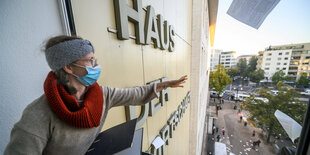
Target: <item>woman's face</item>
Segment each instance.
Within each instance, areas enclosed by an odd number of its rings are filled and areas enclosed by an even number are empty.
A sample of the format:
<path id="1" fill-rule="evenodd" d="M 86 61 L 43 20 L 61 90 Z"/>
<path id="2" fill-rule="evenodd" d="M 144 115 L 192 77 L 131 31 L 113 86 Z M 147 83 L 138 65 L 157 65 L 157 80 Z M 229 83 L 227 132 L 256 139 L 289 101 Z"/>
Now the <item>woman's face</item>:
<path id="1" fill-rule="evenodd" d="M 86 55 L 77 61 L 75 62 L 74 63 L 81 66 L 92 66 L 93 64 L 92 65 L 92 60 L 95 60 L 94 54 L 95 53 L 91 52 L 90 53 Z M 76 76 L 82 77 L 88 74 L 87 73 L 87 72 L 85 68 L 74 65 L 71 65 L 73 74 L 78 75 Z"/>

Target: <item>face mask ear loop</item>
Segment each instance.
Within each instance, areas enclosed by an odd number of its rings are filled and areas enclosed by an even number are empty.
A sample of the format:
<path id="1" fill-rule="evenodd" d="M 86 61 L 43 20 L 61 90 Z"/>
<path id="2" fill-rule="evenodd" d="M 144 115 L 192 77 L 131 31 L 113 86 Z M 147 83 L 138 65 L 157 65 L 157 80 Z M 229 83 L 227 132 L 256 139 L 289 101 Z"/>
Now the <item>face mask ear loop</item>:
<path id="1" fill-rule="evenodd" d="M 72 73 L 70 74 L 72 75 L 83 85 L 87 87 L 90 86 L 85 84 L 79 79 L 82 78 Z"/>
<path id="2" fill-rule="evenodd" d="M 87 87 L 89 86 L 87 85 L 86 85 L 82 82 L 80 80 L 81 77 L 78 76 L 72 73 L 70 74 L 72 75 L 82 84 Z M 80 64 L 72 63 L 74 65 L 78 67 L 80 67 L 86 69 L 86 67 L 84 66 L 78 65 Z"/>
<path id="3" fill-rule="evenodd" d="M 70 74 L 77 78 L 78 78 L 80 77 L 72 73 Z"/>
<path id="4" fill-rule="evenodd" d="M 75 63 L 71 63 L 74 65 L 78 67 L 80 67 L 86 69 L 86 67 Z"/>

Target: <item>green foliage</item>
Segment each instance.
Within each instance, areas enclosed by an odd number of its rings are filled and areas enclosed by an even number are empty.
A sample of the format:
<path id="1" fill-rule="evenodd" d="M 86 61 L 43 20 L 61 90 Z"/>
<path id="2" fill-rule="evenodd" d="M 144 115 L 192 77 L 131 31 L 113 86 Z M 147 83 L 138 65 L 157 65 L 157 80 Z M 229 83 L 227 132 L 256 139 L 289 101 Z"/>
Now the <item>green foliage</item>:
<path id="1" fill-rule="evenodd" d="M 285 76 L 284 80 L 285 78 L 285 81 L 293 81 L 295 79 L 293 77 Z"/>
<path id="2" fill-rule="evenodd" d="M 260 69 L 257 69 L 259 70 L 255 70 L 254 72 L 251 72 L 249 76 L 252 82 L 258 83 L 262 80 L 264 79 L 264 70 Z"/>
<path id="3" fill-rule="evenodd" d="M 244 77 L 248 76 L 247 75 L 247 63 L 245 58 L 241 58 L 241 60 L 240 58 L 237 64 L 237 67 L 239 71 L 241 76 Z"/>
<path id="4" fill-rule="evenodd" d="M 244 58 L 239 59 L 238 63 L 237 64 L 236 68 L 234 67 L 233 67 L 228 70 L 228 74 L 232 77 L 238 75 L 239 75 L 243 77 L 250 77 L 250 74 L 256 70 L 257 63 L 258 59 L 256 56 L 252 56 L 249 61 L 249 63 L 247 66 L 247 60 Z"/>
<path id="5" fill-rule="evenodd" d="M 219 94 L 223 93 L 223 91 L 226 85 L 230 84 L 232 81 L 232 79 L 226 74 L 226 70 L 224 66 L 220 64 L 215 67 L 216 71 L 212 71 L 210 75 L 209 84 L 210 88 L 214 88 L 217 93 Z"/>
<path id="6" fill-rule="evenodd" d="M 275 73 L 274 74 L 272 77 L 273 84 L 274 83 L 276 84 L 280 81 L 290 81 L 293 79 L 291 77 L 287 76 L 285 76 L 285 72 L 284 74 L 283 70 L 279 70 L 281 71 L 278 71 Z"/>
<path id="7" fill-rule="evenodd" d="M 307 73 L 302 73 L 300 78 L 297 82 L 296 84 L 300 86 L 307 86 L 309 82 L 307 75 Z"/>
<path id="8" fill-rule="evenodd" d="M 253 95 L 241 104 L 243 108 L 250 112 L 249 120 L 256 121 L 258 125 L 262 126 L 263 125 L 267 126 L 269 129 L 268 142 L 271 135 L 276 135 L 280 133 L 283 135 L 286 135 L 284 130 L 274 115 L 274 114 L 277 109 L 281 111 L 289 116 L 299 123 L 302 124 L 305 112 L 307 107 L 306 104 L 302 103 L 298 100 L 299 93 L 297 92 L 289 86 L 279 82 L 277 85 L 277 89 L 279 90 L 278 95 L 272 95 L 268 89 L 261 89 L 259 93 L 264 98 L 268 99 L 268 103 L 261 100 L 257 100 Z"/>
<path id="9" fill-rule="evenodd" d="M 232 68 L 228 68 L 227 73 L 230 77 L 233 77 L 239 75 L 240 73 L 237 67 L 230 67 Z"/>
<path id="10" fill-rule="evenodd" d="M 248 73 L 254 72 L 256 69 L 258 58 L 256 56 L 252 56 L 249 61 L 249 64 L 247 70 Z"/>
<path id="11" fill-rule="evenodd" d="M 275 73 L 274 74 L 272 77 L 272 81 L 276 84 L 280 81 L 284 81 L 285 79 L 285 73 L 281 70 L 279 71 L 278 71 Z"/>

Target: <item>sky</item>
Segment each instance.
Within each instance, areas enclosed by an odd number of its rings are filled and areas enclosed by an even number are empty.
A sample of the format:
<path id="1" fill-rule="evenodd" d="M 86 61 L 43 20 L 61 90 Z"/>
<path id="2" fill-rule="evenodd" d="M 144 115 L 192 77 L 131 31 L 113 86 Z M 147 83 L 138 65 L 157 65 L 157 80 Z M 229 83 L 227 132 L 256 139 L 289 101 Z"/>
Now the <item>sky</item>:
<path id="1" fill-rule="evenodd" d="M 213 48 L 217 49 L 221 49 L 225 51 L 236 51 L 238 55 L 252 54 L 256 54 L 271 45 L 278 45 L 310 42 L 310 0 L 280 0 L 280 1 L 267 17 L 258 30 L 240 22 L 230 16 L 226 13 L 229 7 L 233 0 L 219 0 L 219 4 L 216 27 L 215 34 L 214 46 Z"/>

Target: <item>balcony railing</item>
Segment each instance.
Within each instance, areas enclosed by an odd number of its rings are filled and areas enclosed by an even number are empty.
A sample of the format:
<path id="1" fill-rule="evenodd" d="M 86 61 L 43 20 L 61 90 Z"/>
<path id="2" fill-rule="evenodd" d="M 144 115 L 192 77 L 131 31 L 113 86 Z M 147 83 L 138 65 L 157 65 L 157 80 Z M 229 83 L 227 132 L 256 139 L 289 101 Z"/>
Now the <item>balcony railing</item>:
<path id="1" fill-rule="evenodd" d="M 298 72 L 298 70 L 296 69 L 291 69 L 293 70 L 289 69 L 289 72 Z"/>
<path id="2" fill-rule="evenodd" d="M 301 56 L 301 53 L 292 53 L 292 56 Z"/>

